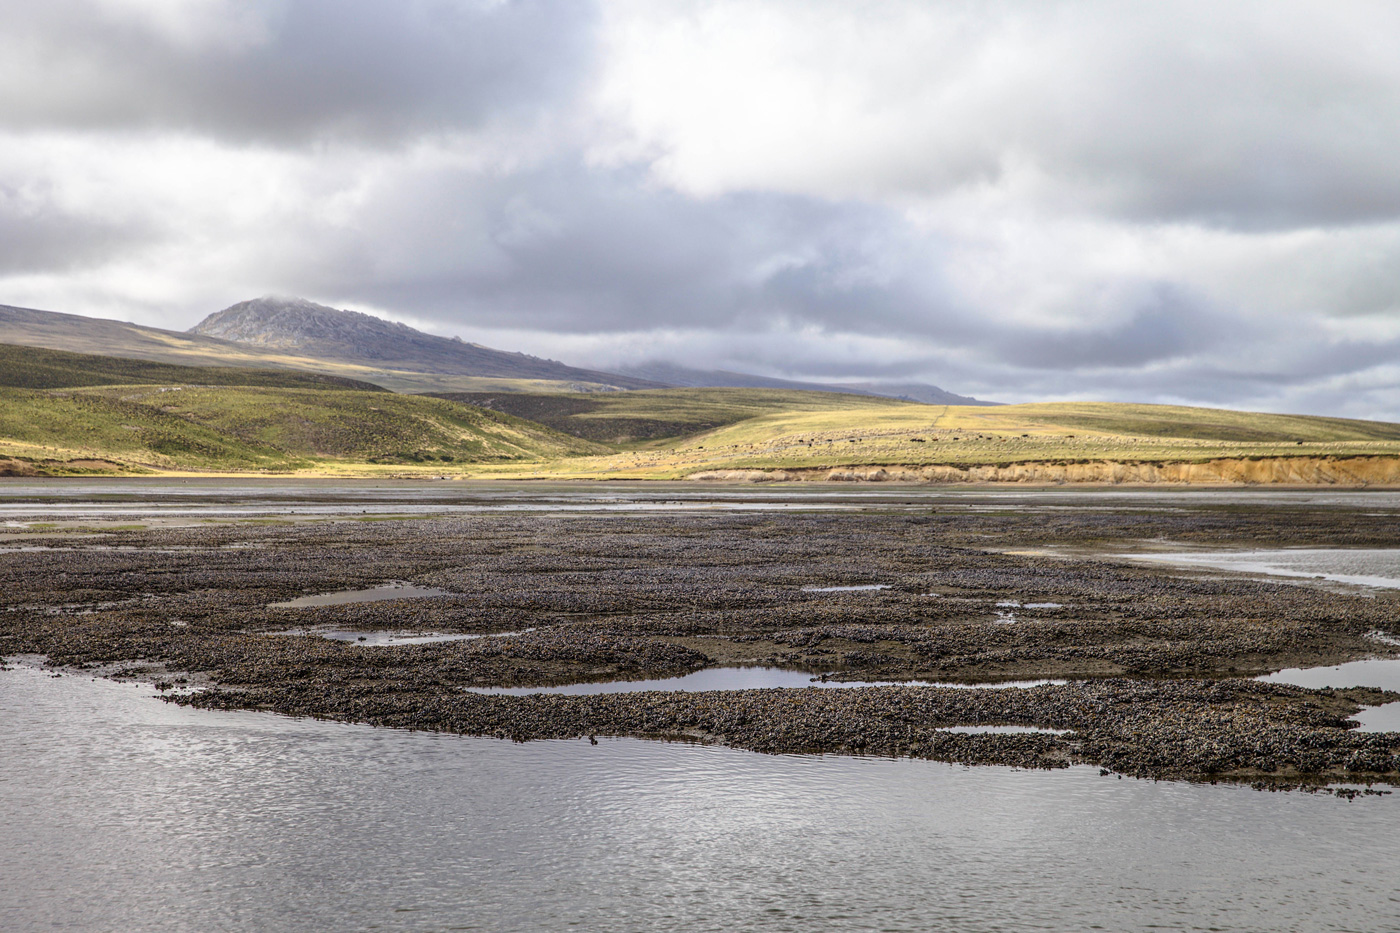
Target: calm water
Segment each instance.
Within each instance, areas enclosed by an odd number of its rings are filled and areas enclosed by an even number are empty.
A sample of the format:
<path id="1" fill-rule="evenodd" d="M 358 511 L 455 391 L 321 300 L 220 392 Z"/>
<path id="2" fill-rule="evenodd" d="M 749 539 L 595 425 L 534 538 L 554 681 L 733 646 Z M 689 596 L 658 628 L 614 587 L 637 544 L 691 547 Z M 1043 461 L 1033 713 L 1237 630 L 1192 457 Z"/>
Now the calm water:
<path id="1" fill-rule="evenodd" d="M 1372 658 L 1328 666 L 1285 669 L 1257 679 L 1267 682 L 1290 684 L 1312 689 L 1358 687 L 1371 687 L 1400 692 L 1400 658 Z M 1364 709 L 1354 719 L 1361 724 L 1361 731 L 1380 732 L 1400 732 L 1400 701 Z"/>
<path id="2" fill-rule="evenodd" d="M 18 669 L 0 673 L 0 804 L 7 842 L 0 849 L 0 929 L 177 930 L 754 930 L 1393 930 L 1400 911 L 1400 803 L 1393 797 L 1341 801 L 1330 797 L 1102 778 L 1094 768 L 1042 773 L 898 760 L 781 756 L 641 741 L 512 743 L 235 713 L 204 713 L 167 707 L 138 687 Z"/>
<path id="3" fill-rule="evenodd" d="M 499 638 L 525 634 L 535 630 L 530 628 L 517 631 L 483 634 L 388 631 L 369 631 L 326 629 L 297 629 L 270 634 L 323 638 L 334 641 L 354 642 L 362 647 L 382 647 L 478 640 L 485 638 Z"/>
<path id="4" fill-rule="evenodd" d="M 480 688 L 475 692 L 509 695 L 551 694 L 584 695 L 654 691 L 700 692 L 717 690 L 830 688 L 837 689 L 889 685 L 895 682 L 878 682 L 821 680 L 806 672 L 762 667 L 722 667 L 707 669 L 676 677 L 655 679 L 571 684 L 550 687 Z M 933 683 L 918 681 L 899 682 L 908 686 L 936 686 L 961 688 L 984 687 L 1008 688 L 1037 686 L 1047 684 L 1064 684 L 1068 681 L 1046 679 L 977 684 Z"/>
<path id="5" fill-rule="evenodd" d="M 1340 688 L 1364 686 L 1400 692 L 1400 659 L 1387 658 L 1361 660 L 1335 665 L 1310 668 L 1295 668 L 1285 669 L 1257 679 L 1267 682 L 1282 683 L 1314 689 L 1330 687 Z"/>
<path id="6" fill-rule="evenodd" d="M 270 603 L 268 608 L 309 608 L 414 598 L 424 598 L 451 595 L 448 591 L 438 588 L 417 586 L 404 582 L 395 582 L 368 589 L 348 590 L 298 597 L 287 601 Z"/>

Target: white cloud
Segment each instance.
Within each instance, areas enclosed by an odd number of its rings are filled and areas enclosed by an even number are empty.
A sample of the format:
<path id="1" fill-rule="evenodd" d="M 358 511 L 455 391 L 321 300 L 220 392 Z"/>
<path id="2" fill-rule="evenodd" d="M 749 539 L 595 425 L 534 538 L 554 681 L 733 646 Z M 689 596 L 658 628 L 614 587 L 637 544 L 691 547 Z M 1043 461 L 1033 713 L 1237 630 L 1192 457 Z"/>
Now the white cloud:
<path id="1" fill-rule="evenodd" d="M 1192 0 L 1147 5 L 1095 0 L 976 4 L 783 2 L 654 3 L 619 0 L 606 6 L 604 74 L 598 98 L 631 145 L 614 138 L 606 152 L 652 155 L 657 178 L 696 195 L 758 189 L 836 198 L 882 198 L 898 204 L 920 204 L 969 190 L 1058 211 L 1084 210 L 1147 220 L 1167 217 L 1230 225 L 1267 226 L 1304 220 L 1346 222 L 1400 209 L 1400 166 L 1391 156 L 1400 133 L 1400 62 L 1390 40 L 1400 34 L 1400 7 L 1355 1 L 1325 6 L 1301 0 L 1222 4 Z"/>

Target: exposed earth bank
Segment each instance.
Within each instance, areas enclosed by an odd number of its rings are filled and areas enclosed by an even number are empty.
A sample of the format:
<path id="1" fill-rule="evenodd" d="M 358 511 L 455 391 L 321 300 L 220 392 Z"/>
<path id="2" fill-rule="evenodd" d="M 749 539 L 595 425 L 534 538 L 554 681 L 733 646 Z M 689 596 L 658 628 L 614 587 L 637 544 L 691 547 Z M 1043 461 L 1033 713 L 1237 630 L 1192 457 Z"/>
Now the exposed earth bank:
<path id="1" fill-rule="evenodd" d="M 975 465 L 854 465 L 826 468 L 709 470 L 690 474 L 686 479 L 696 481 L 741 482 L 879 482 L 945 484 L 963 483 L 1090 484 L 1254 485 L 1258 484 L 1400 486 L 1400 457 L 1350 457 L 1221 458 L 1198 462 L 1178 461 L 1054 461 Z"/>

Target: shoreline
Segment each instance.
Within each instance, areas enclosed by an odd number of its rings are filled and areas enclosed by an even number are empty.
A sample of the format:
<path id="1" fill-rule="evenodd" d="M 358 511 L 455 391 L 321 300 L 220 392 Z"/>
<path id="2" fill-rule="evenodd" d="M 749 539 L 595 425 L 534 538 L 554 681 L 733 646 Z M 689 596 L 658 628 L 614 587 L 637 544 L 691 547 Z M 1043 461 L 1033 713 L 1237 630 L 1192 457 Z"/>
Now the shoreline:
<path id="1" fill-rule="evenodd" d="M 552 482 L 585 484 L 611 482 L 664 483 L 700 483 L 711 485 L 800 484 L 873 484 L 907 486 L 1146 488 L 1234 488 L 1251 487 L 1400 489 L 1400 455 L 1354 454 L 1328 455 L 1271 455 L 1193 459 L 1054 459 L 1005 462 L 897 463 L 844 463 L 810 466 L 718 466 L 701 469 L 578 470 L 501 468 L 490 464 L 471 464 L 459 469 L 403 469 L 351 464 L 287 471 L 204 471 L 165 469 L 143 464 L 129 471 L 112 461 L 113 469 L 69 466 L 94 462 L 94 458 L 58 462 L 46 473 L 25 462 L 25 469 L 13 468 L 17 461 L 0 458 L 0 484 L 16 480 L 164 479 L 313 480 L 383 480 L 429 482 Z"/>

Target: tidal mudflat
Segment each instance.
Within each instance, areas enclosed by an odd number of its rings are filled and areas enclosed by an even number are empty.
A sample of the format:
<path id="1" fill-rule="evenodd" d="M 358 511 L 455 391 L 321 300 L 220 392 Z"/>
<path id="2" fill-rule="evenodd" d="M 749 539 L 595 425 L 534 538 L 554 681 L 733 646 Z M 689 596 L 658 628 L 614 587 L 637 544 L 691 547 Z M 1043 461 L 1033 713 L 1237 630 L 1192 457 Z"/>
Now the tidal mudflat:
<path id="1" fill-rule="evenodd" d="M 1400 546 L 1395 493 L 1169 492 L 1008 492 L 741 490 L 683 487 L 280 484 L 272 487 L 135 483 L 21 486 L 1 500 L 10 551 L 0 552 L 0 654 L 43 656 L 52 665 L 153 682 L 175 702 L 207 709 L 259 710 L 384 726 L 525 740 L 610 736 L 673 739 L 767 752 L 881 755 L 1042 768 L 1084 764 L 1131 776 L 1299 785 L 1400 778 L 1400 734 L 1357 730 L 1353 716 L 1400 697 L 1371 684 L 1313 688 L 1255 680 L 1278 669 L 1319 667 L 1397 653 L 1383 638 L 1400 636 L 1400 593 L 1381 587 L 1310 585 L 1113 559 L 1105 555 L 1151 547 L 1363 549 L 1369 556 Z M 549 694 L 544 689 L 619 681 L 657 681 L 741 667 L 881 686 Z M 304 598 L 356 591 L 399 597 L 318 606 Z M 1054 731 L 961 733 L 967 726 L 1015 726 Z M 1004 681 L 1052 681 L 1029 687 L 992 688 Z"/>

